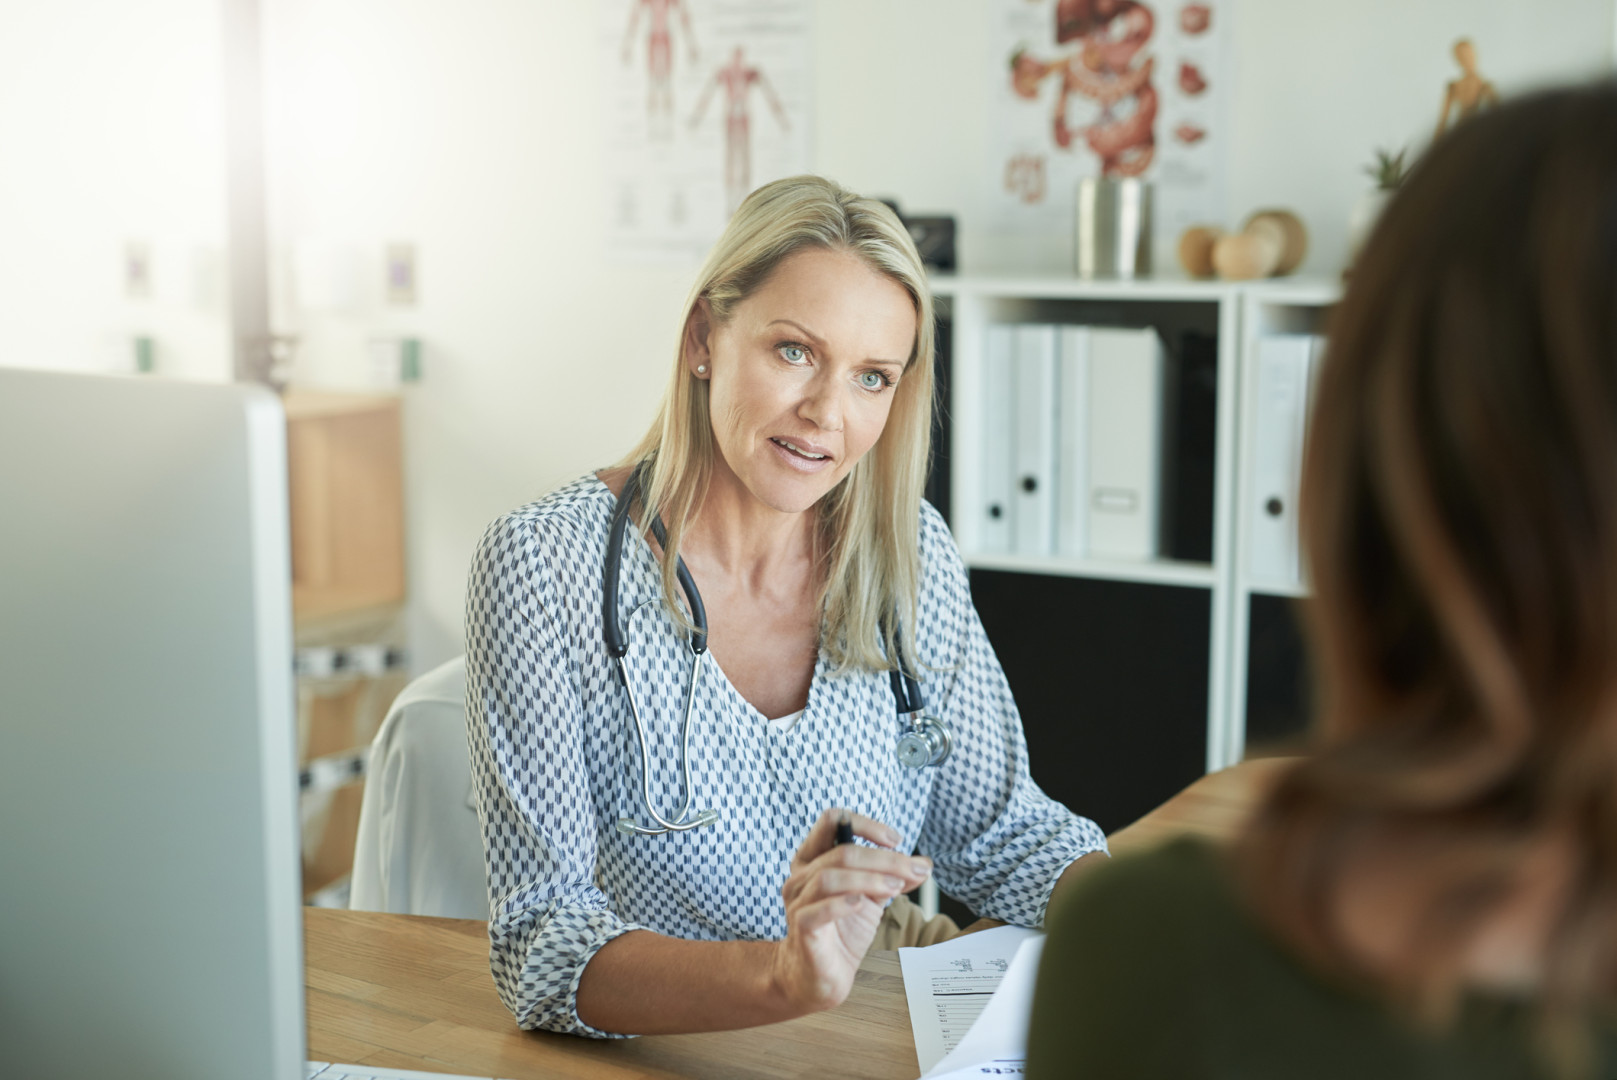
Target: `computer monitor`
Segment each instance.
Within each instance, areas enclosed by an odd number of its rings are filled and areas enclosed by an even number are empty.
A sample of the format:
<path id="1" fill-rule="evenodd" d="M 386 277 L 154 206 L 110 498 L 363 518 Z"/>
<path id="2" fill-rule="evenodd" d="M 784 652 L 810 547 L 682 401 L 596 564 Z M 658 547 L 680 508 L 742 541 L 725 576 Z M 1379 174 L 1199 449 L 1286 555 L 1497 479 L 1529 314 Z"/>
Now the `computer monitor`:
<path id="1" fill-rule="evenodd" d="M 305 1072 L 284 417 L 275 396 L 259 388 L 0 369 L 0 1074 L 31 1078 L 230 1076 L 239 1080 L 292 1080 Z"/>

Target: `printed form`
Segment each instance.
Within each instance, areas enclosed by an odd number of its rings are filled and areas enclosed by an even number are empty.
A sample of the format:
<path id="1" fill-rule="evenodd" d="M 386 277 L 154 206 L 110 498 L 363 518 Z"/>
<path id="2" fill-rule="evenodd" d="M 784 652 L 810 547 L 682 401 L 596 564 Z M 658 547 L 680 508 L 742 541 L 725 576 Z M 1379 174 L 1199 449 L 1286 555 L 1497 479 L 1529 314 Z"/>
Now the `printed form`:
<path id="1" fill-rule="evenodd" d="M 1027 1022 L 1043 934 L 1023 928 L 1007 926 L 962 936 L 930 947 L 898 950 L 918 1059 L 924 1078 L 1020 1075 L 1025 1052 Z"/>

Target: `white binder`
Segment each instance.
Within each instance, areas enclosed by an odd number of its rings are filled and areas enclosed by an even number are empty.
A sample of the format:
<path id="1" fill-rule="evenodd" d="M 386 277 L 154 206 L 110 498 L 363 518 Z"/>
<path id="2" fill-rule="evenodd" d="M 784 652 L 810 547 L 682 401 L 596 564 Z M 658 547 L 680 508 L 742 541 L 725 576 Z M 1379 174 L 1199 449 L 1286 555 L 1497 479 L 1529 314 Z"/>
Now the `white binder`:
<path id="1" fill-rule="evenodd" d="M 1090 329 L 1080 326 L 1063 326 L 1058 331 L 1057 407 L 1058 455 L 1055 470 L 1056 496 L 1056 550 L 1059 555 L 1070 558 L 1081 558 L 1088 553 L 1089 452 L 1088 447 L 1089 349 Z"/>
<path id="2" fill-rule="evenodd" d="M 980 549 L 986 552 L 1007 552 L 1011 550 L 1011 515 L 1012 441 L 1014 327 L 1007 325 L 991 325 L 987 328 L 982 375 L 983 440 L 980 450 L 980 504 L 977 509 Z"/>
<path id="3" fill-rule="evenodd" d="M 1251 473 L 1245 501 L 1248 526 L 1248 573 L 1254 582 L 1289 585 L 1300 581 L 1300 567 L 1297 505 L 1313 357 L 1318 339 L 1309 335 L 1266 335 L 1259 338 L 1256 346 Z"/>
<path id="4" fill-rule="evenodd" d="M 1055 528 L 1056 392 L 1056 326 L 1042 324 L 1026 324 L 1015 327 L 1015 452 L 1012 479 L 1012 534 L 1014 551 L 1020 555 L 1047 556 L 1054 552 Z"/>
<path id="5" fill-rule="evenodd" d="M 1145 560 L 1157 557 L 1162 463 L 1164 353 L 1161 339 L 1154 330 L 1089 329 L 1089 493 L 1088 516 L 1089 555 L 1101 558 Z"/>

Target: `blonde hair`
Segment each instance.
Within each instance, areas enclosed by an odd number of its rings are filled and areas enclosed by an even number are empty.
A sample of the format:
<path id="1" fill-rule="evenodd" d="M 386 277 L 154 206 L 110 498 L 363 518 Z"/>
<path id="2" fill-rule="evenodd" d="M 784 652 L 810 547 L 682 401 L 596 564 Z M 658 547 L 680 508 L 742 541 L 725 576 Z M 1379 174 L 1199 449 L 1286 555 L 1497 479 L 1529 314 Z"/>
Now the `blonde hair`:
<path id="1" fill-rule="evenodd" d="M 900 648 L 890 616 L 896 614 L 904 626 L 914 627 L 920 575 L 919 509 L 929 464 L 935 331 L 932 301 L 921 259 L 906 229 L 887 205 L 854 194 L 824 178 L 804 174 L 763 185 L 744 200 L 706 260 L 686 300 L 670 382 L 651 428 L 620 466 L 649 466 L 641 521 L 661 513 L 668 529 L 661 560 L 663 602 L 676 619 L 689 626 L 678 599 L 676 571 L 680 541 L 703 502 L 710 483 L 715 452 L 706 381 L 696 379 L 684 361 L 687 329 L 693 313 L 705 299 L 713 325 L 724 325 L 785 259 L 805 248 L 848 252 L 907 290 L 918 316 L 914 348 L 897 386 L 886 426 L 876 444 L 817 505 L 816 559 L 822 574 L 820 597 L 822 644 L 837 670 L 885 671 Z M 902 642 L 906 665 L 914 671 L 913 634 Z"/>

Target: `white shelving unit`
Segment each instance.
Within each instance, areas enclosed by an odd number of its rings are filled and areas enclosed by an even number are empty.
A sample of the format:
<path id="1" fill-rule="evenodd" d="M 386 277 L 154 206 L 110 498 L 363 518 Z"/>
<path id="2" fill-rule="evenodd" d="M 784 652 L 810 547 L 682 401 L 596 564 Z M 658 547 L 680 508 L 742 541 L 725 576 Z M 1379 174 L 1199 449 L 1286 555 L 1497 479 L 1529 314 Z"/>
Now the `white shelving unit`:
<path id="1" fill-rule="evenodd" d="M 1275 281 L 1247 286 L 1242 293 L 1241 332 L 1239 456 L 1236 465 L 1238 488 L 1235 555 L 1232 571 L 1229 639 L 1231 643 L 1226 759 L 1236 761 L 1244 751 L 1246 738 L 1251 604 L 1254 595 L 1300 598 L 1309 594 L 1306 583 L 1256 579 L 1249 572 L 1249 520 L 1246 515 L 1248 500 L 1239 494 L 1239 480 L 1252 475 L 1256 384 L 1256 353 L 1259 337 L 1270 334 L 1322 334 L 1327 314 L 1340 297 L 1340 284 L 1328 281 Z"/>
<path id="2" fill-rule="evenodd" d="M 1244 744 L 1249 594 L 1264 588 L 1245 579 L 1237 486 L 1250 450 L 1247 374 L 1256 336 L 1262 332 L 1314 332 L 1338 290 L 1333 282 L 1296 280 L 1243 284 L 1164 278 L 1139 281 L 1085 281 L 1068 277 L 935 276 L 933 294 L 947 303 L 952 321 L 951 500 L 956 538 L 969 568 L 1208 589 L 1210 594 L 1206 767 L 1210 772 L 1241 760 Z M 968 509 L 984 504 L 979 448 L 984 438 L 982 368 L 986 328 L 992 323 L 1035 322 L 1209 328 L 1216 332 L 1218 347 L 1215 429 L 1212 558 L 1209 564 L 1162 559 L 1136 562 L 1025 556 L 982 550 L 977 516 Z"/>

